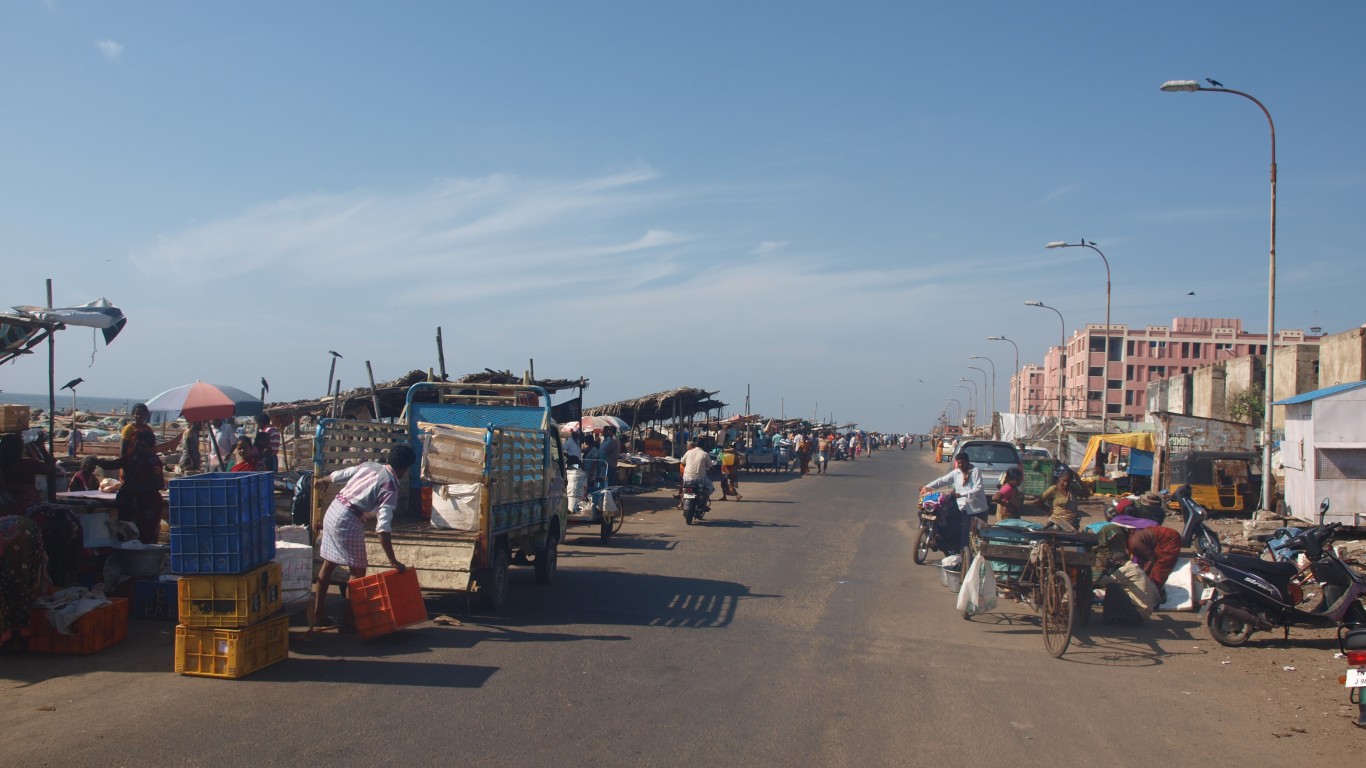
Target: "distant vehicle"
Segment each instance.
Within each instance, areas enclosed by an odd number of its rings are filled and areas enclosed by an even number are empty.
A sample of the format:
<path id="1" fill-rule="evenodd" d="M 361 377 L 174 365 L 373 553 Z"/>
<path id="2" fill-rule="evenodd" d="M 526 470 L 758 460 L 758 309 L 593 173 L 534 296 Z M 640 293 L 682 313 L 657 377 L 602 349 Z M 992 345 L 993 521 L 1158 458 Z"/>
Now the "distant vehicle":
<path id="1" fill-rule="evenodd" d="M 1019 450 L 1011 443 L 1003 441 L 983 440 L 965 440 L 958 445 L 954 456 L 965 452 L 973 466 L 979 470 L 982 477 L 984 490 L 989 496 L 999 489 L 1002 474 L 1010 469 L 1022 469 L 1022 460 Z"/>
<path id="2" fill-rule="evenodd" d="M 1028 446 L 1020 450 L 1022 459 L 1053 459 L 1052 452 L 1045 448 L 1034 446 Z"/>

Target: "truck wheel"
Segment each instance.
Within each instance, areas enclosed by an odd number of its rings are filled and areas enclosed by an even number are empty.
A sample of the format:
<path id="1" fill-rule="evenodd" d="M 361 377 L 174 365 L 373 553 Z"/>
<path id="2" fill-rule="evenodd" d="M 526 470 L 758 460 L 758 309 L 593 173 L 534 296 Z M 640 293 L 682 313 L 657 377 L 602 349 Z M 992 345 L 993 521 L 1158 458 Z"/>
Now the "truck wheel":
<path id="1" fill-rule="evenodd" d="M 547 537 L 547 544 L 542 550 L 538 550 L 535 556 L 534 565 L 535 579 L 537 583 L 543 585 L 550 584 L 553 580 L 557 569 L 559 530 L 557 526 L 552 526 Z"/>
<path id="2" fill-rule="evenodd" d="M 496 544 L 490 567 L 481 572 L 479 582 L 479 594 L 482 607 L 489 610 L 498 610 L 502 608 L 506 601 L 508 590 L 509 553 L 505 543 Z"/>

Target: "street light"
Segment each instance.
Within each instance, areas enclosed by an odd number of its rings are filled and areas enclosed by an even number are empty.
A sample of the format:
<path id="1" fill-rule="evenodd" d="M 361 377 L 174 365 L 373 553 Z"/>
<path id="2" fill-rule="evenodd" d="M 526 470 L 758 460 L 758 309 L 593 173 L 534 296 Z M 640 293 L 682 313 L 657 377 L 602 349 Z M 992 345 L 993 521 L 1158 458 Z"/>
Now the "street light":
<path id="1" fill-rule="evenodd" d="M 1111 305 L 1111 274 L 1108 260 L 1105 255 L 1094 243 L 1082 238 L 1079 243 L 1069 243 L 1062 241 L 1056 241 L 1046 244 L 1046 248 L 1086 247 L 1100 255 L 1105 266 L 1106 274 L 1106 305 L 1105 328 L 1105 342 L 1102 389 L 1102 434 L 1107 434 L 1108 418 L 1109 345 L 1110 339 Z"/>
<path id="2" fill-rule="evenodd" d="M 1065 331 L 1065 321 L 1060 311 L 1037 300 L 1025 301 L 1026 306 L 1050 309 L 1058 315 L 1061 327 L 1060 340 L 1059 380 L 1058 385 L 1057 448 L 1059 461 L 1063 460 L 1063 439 L 1062 426 L 1065 378 L 1064 378 L 1066 358 L 1065 349 L 1066 342 Z"/>
<path id="3" fill-rule="evenodd" d="M 991 365 L 991 387 L 990 392 L 991 406 L 993 414 L 996 402 L 995 395 L 996 373 L 993 360 L 986 356 L 972 355 L 968 359 L 977 359 L 984 360 Z"/>
<path id="4" fill-rule="evenodd" d="M 973 364 L 967 367 L 982 373 L 982 394 L 986 400 L 985 395 L 989 390 L 993 397 L 990 400 L 990 406 L 986 407 L 986 413 L 992 422 L 992 437 L 996 436 L 996 364 L 981 355 L 967 355 L 967 359 L 985 359 L 986 362 L 992 362 L 992 388 L 986 388 L 986 370 L 979 368 Z"/>
<path id="5" fill-rule="evenodd" d="M 963 409 L 961 401 L 955 398 L 951 398 L 946 402 L 946 406 L 950 403 L 956 404 L 957 408 L 957 414 L 956 418 L 961 426 Z"/>
<path id="6" fill-rule="evenodd" d="M 1015 350 L 1015 371 L 1013 376 L 1019 376 L 1019 386 L 1015 413 L 1023 413 L 1022 397 L 1024 381 L 1020 371 L 1019 354 L 1019 349 L 1017 344 L 1013 341 L 1002 335 L 998 336 L 989 336 L 986 340 L 999 341 L 1005 341 L 1011 343 Z"/>
<path id="7" fill-rule="evenodd" d="M 1195 80 L 1173 80 L 1162 83 L 1161 90 L 1165 92 L 1194 92 L 1201 91 L 1233 94 L 1250 100 L 1259 107 L 1267 119 L 1270 130 L 1270 228 L 1268 306 L 1268 339 L 1264 379 L 1263 476 L 1260 505 L 1263 511 L 1270 510 L 1271 449 L 1272 435 L 1272 408 L 1274 383 L 1275 327 L 1277 178 L 1276 145 L 1274 121 L 1264 104 L 1250 94 L 1220 86 L 1209 88 L 1203 87 Z"/>
<path id="8" fill-rule="evenodd" d="M 970 369 L 977 370 L 983 374 L 982 397 L 979 403 L 985 403 L 988 391 L 988 387 L 987 372 L 979 367 L 975 366 L 966 366 Z M 994 404 L 984 409 L 987 413 L 992 422 L 994 435 Z"/>
<path id="9" fill-rule="evenodd" d="M 970 430 L 972 427 L 972 416 L 976 411 L 976 392 L 975 384 L 969 380 L 961 377 L 958 381 L 973 383 L 971 388 L 958 383 L 957 387 L 967 390 L 969 394 L 969 406 L 967 410 L 964 414 L 964 421 L 969 422 L 966 427 Z"/>

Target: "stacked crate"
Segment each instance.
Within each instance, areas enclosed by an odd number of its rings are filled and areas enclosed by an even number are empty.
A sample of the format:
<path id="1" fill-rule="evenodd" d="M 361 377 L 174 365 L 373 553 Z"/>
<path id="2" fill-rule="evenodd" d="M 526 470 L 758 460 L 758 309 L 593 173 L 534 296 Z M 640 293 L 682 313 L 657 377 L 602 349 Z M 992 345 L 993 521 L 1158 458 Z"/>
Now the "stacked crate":
<path id="1" fill-rule="evenodd" d="M 171 570 L 180 575 L 177 587 L 176 673 L 221 678 L 238 678 L 288 657 L 288 617 L 282 614 L 282 570 L 275 558 L 274 504 L 272 472 L 253 473 L 210 473 L 170 481 Z"/>

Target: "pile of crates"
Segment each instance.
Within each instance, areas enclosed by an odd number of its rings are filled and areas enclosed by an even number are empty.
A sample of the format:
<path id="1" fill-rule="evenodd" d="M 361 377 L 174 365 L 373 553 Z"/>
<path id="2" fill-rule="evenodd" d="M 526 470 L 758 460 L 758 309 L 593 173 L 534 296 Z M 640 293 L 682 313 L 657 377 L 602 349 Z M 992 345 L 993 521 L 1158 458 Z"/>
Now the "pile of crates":
<path id="1" fill-rule="evenodd" d="M 272 472 L 253 473 L 212 473 L 171 480 L 169 487 L 169 503 L 172 570 L 181 576 L 177 584 L 177 610 L 179 623 L 176 629 L 175 670 L 179 674 L 223 678 L 239 678 L 288 657 L 289 619 L 282 611 L 282 568 L 275 561 L 274 501 Z"/>

